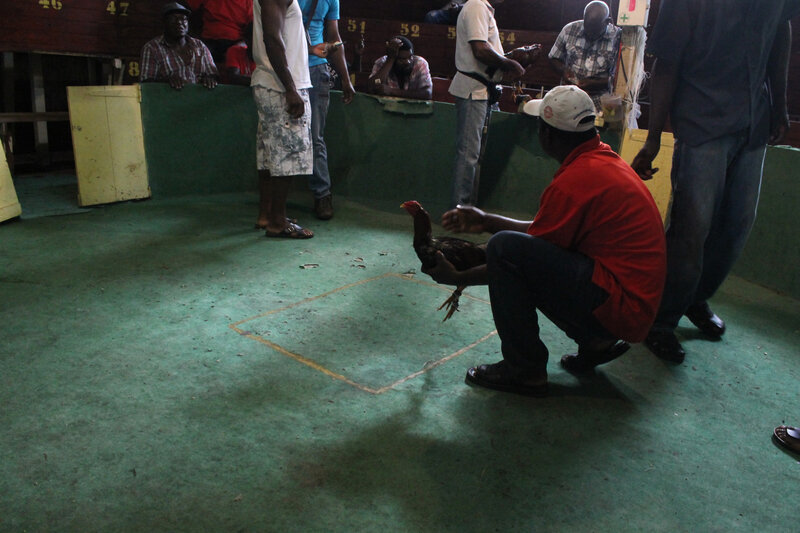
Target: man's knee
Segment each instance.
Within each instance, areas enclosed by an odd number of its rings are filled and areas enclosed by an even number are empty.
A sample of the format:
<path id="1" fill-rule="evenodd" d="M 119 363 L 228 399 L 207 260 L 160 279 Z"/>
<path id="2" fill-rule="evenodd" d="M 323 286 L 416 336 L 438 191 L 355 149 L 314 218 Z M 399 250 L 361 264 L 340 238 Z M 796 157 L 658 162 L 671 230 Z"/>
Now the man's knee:
<path id="1" fill-rule="evenodd" d="M 506 263 L 515 263 L 514 259 L 520 249 L 521 242 L 531 238 L 526 234 L 513 231 L 500 231 L 492 236 L 487 244 L 487 263 L 496 263 L 499 261 Z"/>

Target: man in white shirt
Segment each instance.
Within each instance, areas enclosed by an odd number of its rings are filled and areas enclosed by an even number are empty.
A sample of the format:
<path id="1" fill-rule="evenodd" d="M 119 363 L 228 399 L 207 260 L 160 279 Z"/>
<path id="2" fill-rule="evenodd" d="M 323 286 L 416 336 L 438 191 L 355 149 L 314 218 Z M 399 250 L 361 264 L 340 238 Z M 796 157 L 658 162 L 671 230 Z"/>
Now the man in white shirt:
<path id="1" fill-rule="evenodd" d="M 260 202 L 257 226 L 266 230 L 266 237 L 276 237 L 305 239 L 313 237 L 313 233 L 286 218 L 286 201 L 293 176 L 309 176 L 313 171 L 313 151 L 311 139 L 311 116 L 309 90 L 312 86 L 309 72 L 308 59 L 309 48 L 298 0 L 254 0 L 253 57 L 257 67 L 250 79 L 259 115 L 257 154 L 259 172 Z"/>
<path id="2" fill-rule="evenodd" d="M 458 71 L 450 85 L 449 92 L 456 98 L 457 126 L 456 154 L 451 197 L 451 207 L 474 204 L 477 191 L 473 191 L 480 150 L 483 126 L 490 109 L 488 86 L 500 81 L 506 72 L 511 79 L 518 79 L 526 71 L 517 61 L 505 56 L 494 16 L 494 7 L 504 0 L 467 0 L 458 17 L 455 62 Z"/>

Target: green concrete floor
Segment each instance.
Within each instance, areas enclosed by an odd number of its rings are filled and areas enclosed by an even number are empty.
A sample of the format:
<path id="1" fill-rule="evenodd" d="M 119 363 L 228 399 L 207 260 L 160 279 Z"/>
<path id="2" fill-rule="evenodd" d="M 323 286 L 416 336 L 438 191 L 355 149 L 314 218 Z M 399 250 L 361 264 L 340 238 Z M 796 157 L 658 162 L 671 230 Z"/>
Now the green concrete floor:
<path id="1" fill-rule="evenodd" d="M 443 325 L 436 307 L 448 294 L 417 274 L 408 215 L 337 199 L 337 216 L 326 224 L 312 219 L 305 194 L 292 198 L 291 212 L 318 233 L 309 241 L 267 240 L 254 230 L 255 196 L 236 194 L 112 205 L 69 216 L 45 216 L 0 225 L 0 325 L 0 531 L 777 531 L 795 528 L 800 462 L 771 443 L 771 432 L 780 422 L 799 424 L 800 303 L 732 278 L 712 303 L 730 326 L 722 342 L 704 341 L 688 326 L 679 330 L 689 355 L 683 365 L 670 366 L 639 346 L 582 382 L 559 369 L 557 360 L 574 346 L 550 323 L 543 323 L 543 336 L 553 355 L 549 368 L 553 394 L 540 400 L 471 388 L 463 383 L 465 370 L 472 364 L 499 360 L 499 341 L 493 330 L 485 288 L 471 288 L 460 313 Z"/>

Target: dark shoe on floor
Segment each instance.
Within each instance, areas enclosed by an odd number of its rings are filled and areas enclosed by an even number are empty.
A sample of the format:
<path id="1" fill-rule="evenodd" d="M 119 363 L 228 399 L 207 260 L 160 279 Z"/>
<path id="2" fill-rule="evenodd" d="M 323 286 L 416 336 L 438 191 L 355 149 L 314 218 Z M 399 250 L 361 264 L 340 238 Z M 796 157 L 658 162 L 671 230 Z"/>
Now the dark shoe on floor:
<path id="1" fill-rule="evenodd" d="M 560 362 L 562 367 L 570 373 L 579 375 L 592 373 L 596 366 L 607 363 L 619 357 L 630 349 L 630 345 L 627 342 L 619 341 L 603 351 L 592 351 L 579 348 L 579 353 L 567 354 L 562 357 Z"/>
<path id="2" fill-rule="evenodd" d="M 726 327 L 723 320 L 711 310 L 707 302 L 700 302 L 689 307 L 684 315 L 701 331 L 708 336 L 719 338 L 725 333 Z"/>
<path id="3" fill-rule="evenodd" d="M 542 397 L 547 394 L 547 383 L 546 378 L 543 382 L 539 379 L 532 379 L 514 372 L 506 364 L 504 360 L 494 364 L 482 365 L 468 369 L 465 382 L 500 391 L 510 392 L 527 396 Z"/>
<path id="4" fill-rule="evenodd" d="M 329 194 L 321 198 L 315 200 L 314 210 L 317 218 L 321 220 L 328 220 L 333 217 L 332 194 Z"/>
<path id="5" fill-rule="evenodd" d="M 676 363 L 682 363 L 685 357 L 685 352 L 672 331 L 651 331 L 648 335 L 644 342 L 645 346 L 654 354 L 658 357 L 665 360 Z"/>
<path id="6" fill-rule="evenodd" d="M 782 425 L 774 429 L 774 437 L 777 442 L 786 448 L 800 455 L 800 428 Z"/>

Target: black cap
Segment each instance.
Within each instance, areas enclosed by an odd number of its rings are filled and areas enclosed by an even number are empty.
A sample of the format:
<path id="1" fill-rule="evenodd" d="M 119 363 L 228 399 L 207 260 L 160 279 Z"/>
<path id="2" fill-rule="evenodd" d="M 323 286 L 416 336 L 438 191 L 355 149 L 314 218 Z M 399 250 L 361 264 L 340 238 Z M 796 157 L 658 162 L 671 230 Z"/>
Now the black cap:
<path id="1" fill-rule="evenodd" d="M 185 6 L 177 2 L 171 2 L 164 5 L 161 11 L 162 16 L 165 16 L 171 13 L 177 12 L 182 13 L 189 15 L 191 12 L 191 10 Z"/>

